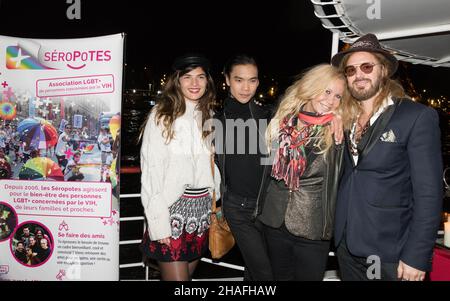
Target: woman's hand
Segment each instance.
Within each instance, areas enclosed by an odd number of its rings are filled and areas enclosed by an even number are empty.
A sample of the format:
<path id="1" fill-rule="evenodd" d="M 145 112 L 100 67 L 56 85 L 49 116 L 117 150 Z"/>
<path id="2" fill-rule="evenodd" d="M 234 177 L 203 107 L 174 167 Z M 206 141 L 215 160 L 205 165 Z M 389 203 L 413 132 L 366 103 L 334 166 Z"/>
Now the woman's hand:
<path id="1" fill-rule="evenodd" d="M 169 247 L 170 247 L 170 237 L 166 237 L 168 238 L 164 238 L 157 241 L 160 243 L 166 245 Z"/>
<path id="2" fill-rule="evenodd" d="M 336 145 L 340 145 L 342 143 L 344 136 L 343 128 L 343 124 L 342 117 L 339 115 L 335 113 L 330 125 L 331 127 L 331 131 L 333 135 L 335 142 Z"/>

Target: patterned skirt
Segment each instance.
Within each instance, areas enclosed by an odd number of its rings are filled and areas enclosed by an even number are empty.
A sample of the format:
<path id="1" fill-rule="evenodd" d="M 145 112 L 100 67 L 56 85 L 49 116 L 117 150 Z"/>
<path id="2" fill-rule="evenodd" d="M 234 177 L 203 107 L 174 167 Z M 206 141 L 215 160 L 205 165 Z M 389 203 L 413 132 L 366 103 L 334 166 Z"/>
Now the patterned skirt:
<path id="1" fill-rule="evenodd" d="M 210 222 L 211 206 L 212 198 L 207 188 L 198 189 L 186 188 L 183 194 L 174 204 L 169 207 L 170 219 L 172 234 L 170 238 L 170 247 L 157 241 L 151 241 L 147 231 L 144 235 L 141 247 L 144 254 L 148 257 L 155 260 L 163 262 L 184 261 L 191 261 L 200 258 L 208 249 L 208 237 Z"/>

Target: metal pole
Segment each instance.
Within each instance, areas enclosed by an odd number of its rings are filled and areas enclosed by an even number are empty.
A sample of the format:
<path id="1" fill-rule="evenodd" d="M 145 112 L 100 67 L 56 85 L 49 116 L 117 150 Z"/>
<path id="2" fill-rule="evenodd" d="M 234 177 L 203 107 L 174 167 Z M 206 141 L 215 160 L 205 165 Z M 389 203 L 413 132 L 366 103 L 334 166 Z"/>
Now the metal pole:
<path id="1" fill-rule="evenodd" d="M 339 50 L 339 32 L 333 32 L 332 39 L 332 46 L 331 57 L 333 57 Z"/>

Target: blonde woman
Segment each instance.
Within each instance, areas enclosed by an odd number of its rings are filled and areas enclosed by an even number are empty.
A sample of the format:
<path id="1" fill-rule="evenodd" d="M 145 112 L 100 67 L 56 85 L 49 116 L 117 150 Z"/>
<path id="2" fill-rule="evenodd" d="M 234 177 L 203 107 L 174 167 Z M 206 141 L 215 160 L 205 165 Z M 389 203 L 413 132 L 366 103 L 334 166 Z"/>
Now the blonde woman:
<path id="1" fill-rule="evenodd" d="M 268 127 L 266 137 L 274 158 L 267 190 L 259 219 L 265 226 L 265 232 L 270 260 L 275 280 L 322 280 L 326 266 L 333 229 L 335 201 L 343 151 L 342 145 L 335 145 L 331 123 L 337 111 L 346 122 L 346 116 L 342 116 L 342 104 L 346 91 L 345 77 L 335 67 L 323 64 L 309 69 L 301 78 L 288 88 L 274 117 Z"/>

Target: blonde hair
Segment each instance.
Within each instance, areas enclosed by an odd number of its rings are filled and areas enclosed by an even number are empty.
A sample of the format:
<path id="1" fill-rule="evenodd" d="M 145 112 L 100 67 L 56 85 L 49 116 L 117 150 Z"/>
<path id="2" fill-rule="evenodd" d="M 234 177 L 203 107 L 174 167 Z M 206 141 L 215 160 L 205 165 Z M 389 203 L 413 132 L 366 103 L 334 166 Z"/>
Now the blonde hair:
<path id="1" fill-rule="evenodd" d="M 342 103 L 347 92 L 347 86 L 345 76 L 336 68 L 327 64 L 320 64 L 309 69 L 300 76 L 298 80 L 287 89 L 281 100 L 278 108 L 274 117 L 269 124 L 266 133 L 266 140 L 269 147 L 278 137 L 281 124 L 285 118 L 290 118 L 300 112 L 303 106 L 326 91 L 329 85 L 336 80 L 341 80 L 345 86 L 344 93 L 340 104 L 338 108 L 338 113 L 342 116 L 346 112 L 342 110 Z M 332 134 L 328 126 L 321 133 L 319 139 L 315 144 L 319 149 L 319 153 L 325 153 L 334 143 L 332 138 Z"/>

